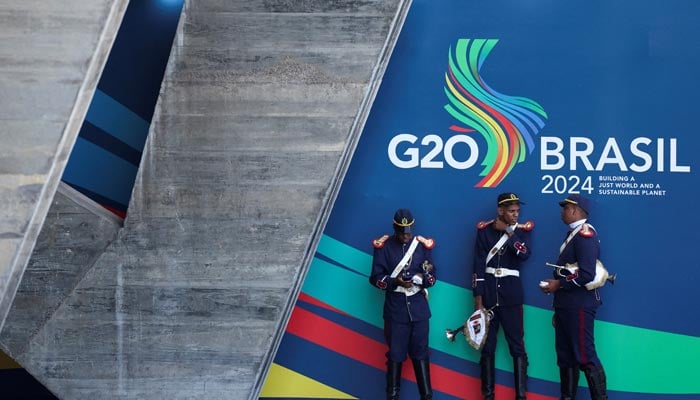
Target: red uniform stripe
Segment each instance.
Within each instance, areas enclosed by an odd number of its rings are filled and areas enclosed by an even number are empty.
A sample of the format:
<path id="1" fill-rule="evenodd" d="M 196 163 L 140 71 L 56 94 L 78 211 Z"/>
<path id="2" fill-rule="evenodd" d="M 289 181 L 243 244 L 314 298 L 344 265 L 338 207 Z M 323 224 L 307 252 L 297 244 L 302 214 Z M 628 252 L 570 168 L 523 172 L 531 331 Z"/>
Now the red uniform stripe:
<path id="1" fill-rule="evenodd" d="M 588 363 L 588 357 L 586 353 L 585 340 L 585 313 L 582 307 L 579 311 L 579 343 L 581 355 L 581 363 L 585 365 Z"/>

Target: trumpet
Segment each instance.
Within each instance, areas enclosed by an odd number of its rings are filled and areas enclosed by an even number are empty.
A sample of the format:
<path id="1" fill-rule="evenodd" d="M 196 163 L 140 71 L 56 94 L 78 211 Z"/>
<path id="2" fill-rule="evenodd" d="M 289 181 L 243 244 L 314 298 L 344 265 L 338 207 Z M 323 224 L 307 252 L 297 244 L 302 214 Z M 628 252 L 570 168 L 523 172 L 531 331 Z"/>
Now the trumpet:
<path id="1" fill-rule="evenodd" d="M 587 290 L 592 290 L 602 286 L 607 282 L 613 284 L 617 278 L 617 274 L 609 274 L 609 273 L 600 260 L 596 260 L 596 270 L 594 279 L 585 285 Z M 561 277 L 566 277 L 570 274 L 576 273 L 578 269 L 578 263 L 568 264 L 563 266 L 550 263 L 545 263 L 545 265 L 557 269 L 557 274 Z M 569 273 L 564 273 L 565 269 Z"/>
<path id="2" fill-rule="evenodd" d="M 457 328 L 453 329 L 446 329 L 445 332 L 446 337 L 449 341 L 454 342 L 458 334 L 461 333 L 466 336 L 465 329 L 465 327 L 466 326 L 462 325 Z"/>
<path id="3" fill-rule="evenodd" d="M 493 317 L 493 310 L 488 308 L 488 310 L 481 308 L 473 312 L 462 325 L 454 329 L 446 329 L 445 332 L 446 338 L 453 343 L 460 332 L 465 336 L 466 341 L 475 349 L 480 350 L 485 343 L 487 333 L 490 321 Z"/>

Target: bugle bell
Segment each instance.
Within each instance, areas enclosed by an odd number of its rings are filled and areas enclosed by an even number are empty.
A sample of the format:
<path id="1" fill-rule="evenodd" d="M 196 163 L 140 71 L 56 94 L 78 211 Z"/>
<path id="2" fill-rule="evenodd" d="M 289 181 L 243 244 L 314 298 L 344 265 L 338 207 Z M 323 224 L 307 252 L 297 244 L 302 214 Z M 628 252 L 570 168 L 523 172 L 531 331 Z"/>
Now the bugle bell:
<path id="1" fill-rule="evenodd" d="M 464 324 L 454 329 L 445 329 L 446 338 L 450 341 L 455 341 L 456 336 L 460 333 L 462 333 L 469 344 L 471 346 L 477 350 L 481 349 L 485 343 L 486 337 L 488 331 L 489 323 L 493 316 L 493 311 L 484 309 L 483 308 L 475 311 L 468 317 Z"/>
<path id="2" fill-rule="evenodd" d="M 618 274 L 609 274 L 609 273 L 600 260 L 596 260 L 595 278 L 584 286 L 588 290 L 592 290 L 602 286 L 607 282 L 614 284 Z M 576 273 L 578 269 L 578 263 L 568 264 L 568 263 L 563 266 L 550 263 L 545 263 L 545 265 L 555 268 L 557 270 L 557 274 L 562 277 L 567 277 L 568 275 Z"/>

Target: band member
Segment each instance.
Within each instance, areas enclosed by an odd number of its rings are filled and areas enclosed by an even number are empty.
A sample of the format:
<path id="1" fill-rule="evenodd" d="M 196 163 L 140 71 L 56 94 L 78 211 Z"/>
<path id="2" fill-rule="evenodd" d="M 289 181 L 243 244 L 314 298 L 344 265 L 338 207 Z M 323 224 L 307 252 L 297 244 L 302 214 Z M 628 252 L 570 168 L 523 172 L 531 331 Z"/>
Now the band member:
<path id="1" fill-rule="evenodd" d="M 473 263 L 473 292 L 476 310 L 484 308 L 493 311 L 486 340 L 481 351 L 481 388 L 484 399 L 493 400 L 495 395 L 495 353 L 499 329 L 502 325 L 514 364 L 514 386 L 517 399 L 525 399 L 527 390 L 527 356 L 524 341 L 523 298 L 523 290 L 520 278 L 521 264 L 530 257 L 530 234 L 534 224 L 530 221 L 523 224 L 518 223 L 521 202 L 516 193 L 502 193 L 497 198 L 497 215 L 494 220 L 478 222 Z"/>
<path id="2" fill-rule="evenodd" d="M 421 400 L 433 398 L 430 376 L 428 340 L 430 311 L 427 298 L 427 289 L 436 283 L 436 271 L 432 261 L 432 250 L 435 244 L 433 240 L 413 235 L 415 221 L 409 209 L 398 209 L 393 218 L 394 234 L 383 236 L 373 241 L 374 252 L 373 257 L 372 270 L 369 280 L 370 284 L 386 292 L 383 310 L 384 330 L 387 346 L 386 398 L 392 400 L 399 399 L 402 364 L 408 355 L 411 359 L 416 377 Z"/>
<path id="3" fill-rule="evenodd" d="M 541 285 L 541 290 L 546 293 L 554 293 L 554 308 L 555 346 L 560 374 L 561 399 L 572 400 L 576 397 L 580 369 L 584 371 L 593 400 L 607 399 L 606 378 L 603 367 L 595 349 L 594 326 L 596 311 L 601 302 L 598 289 L 589 290 L 584 286 L 595 278 L 596 270 L 596 262 L 600 254 L 599 242 L 596 231 L 588 222 L 590 203 L 588 199 L 578 194 L 572 194 L 558 204 L 561 206 L 561 219 L 570 229 L 565 240 L 560 247 L 560 253 L 557 261 L 557 265 L 577 264 L 577 270 L 563 277 L 555 270 L 553 279 L 545 279 Z"/>

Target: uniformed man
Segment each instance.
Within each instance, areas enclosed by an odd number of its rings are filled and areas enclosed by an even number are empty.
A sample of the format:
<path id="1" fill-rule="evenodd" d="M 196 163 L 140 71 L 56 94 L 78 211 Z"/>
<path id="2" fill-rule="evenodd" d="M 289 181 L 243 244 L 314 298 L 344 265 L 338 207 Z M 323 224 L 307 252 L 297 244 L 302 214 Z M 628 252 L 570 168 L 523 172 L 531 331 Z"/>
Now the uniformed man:
<path id="1" fill-rule="evenodd" d="M 557 265 L 577 264 L 578 269 L 572 273 L 567 272 L 563 278 L 555 269 L 554 279 L 546 279 L 541 285 L 541 290 L 546 293 L 554 293 L 554 308 L 555 344 L 558 365 L 560 369 L 560 380 L 561 399 L 572 400 L 576 397 L 580 369 L 585 372 L 592 400 L 607 399 L 606 378 L 603 367 L 595 349 L 594 326 L 596 311 L 601 302 L 598 289 L 589 290 L 584 286 L 595 278 L 596 264 L 600 254 L 599 242 L 596 231 L 588 222 L 590 201 L 582 195 L 572 194 L 558 204 L 561 206 L 561 219 L 570 229 L 565 240 L 561 245 Z"/>
<path id="2" fill-rule="evenodd" d="M 383 236 L 373 241 L 374 251 L 372 269 L 369 281 L 372 285 L 386 292 L 383 310 L 384 328 L 385 338 L 388 346 L 387 359 L 386 389 L 387 399 L 394 400 L 399 399 L 402 363 L 408 355 L 412 360 L 421 399 L 432 399 L 432 390 L 430 377 L 428 341 L 430 312 L 427 289 L 436 283 L 436 271 L 432 261 L 432 252 L 435 242 L 431 239 L 413 235 L 415 220 L 410 210 L 403 208 L 395 212 L 393 220 L 394 234 Z"/>
<path id="3" fill-rule="evenodd" d="M 525 399 L 527 388 L 527 356 L 524 341 L 523 298 L 523 290 L 520 278 L 522 263 L 530 257 L 530 234 L 534 226 L 532 220 L 522 224 L 518 223 L 521 201 L 515 193 L 502 193 L 497 198 L 497 215 L 495 219 L 478 222 L 474 253 L 472 282 L 475 310 L 484 308 L 493 312 L 490 322 L 486 340 L 481 351 L 481 388 L 484 399 L 493 400 L 495 395 L 495 353 L 499 328 L 502 326 L 510 353 L 514 361 L 514 386 L 517 399 Z"/>

